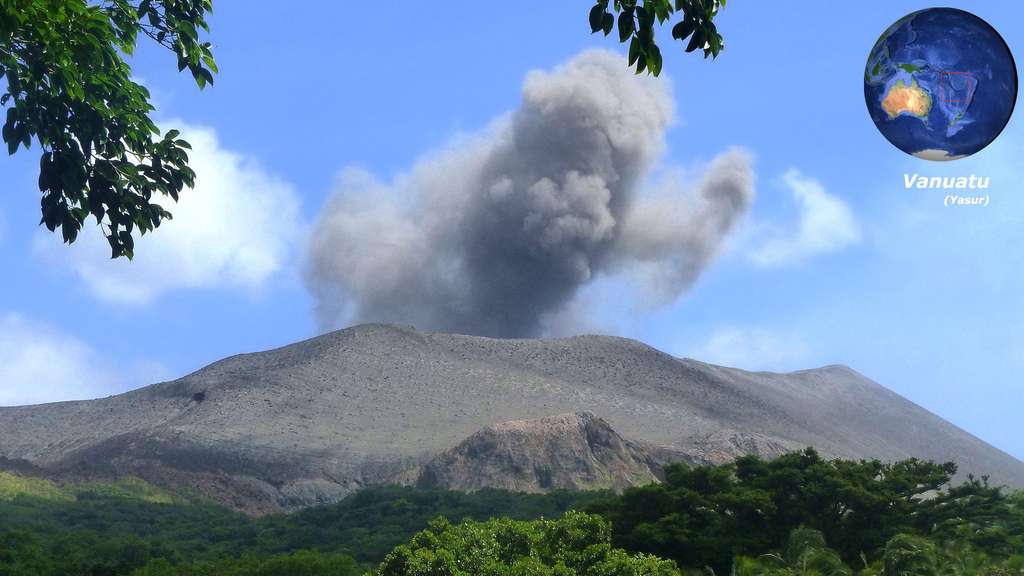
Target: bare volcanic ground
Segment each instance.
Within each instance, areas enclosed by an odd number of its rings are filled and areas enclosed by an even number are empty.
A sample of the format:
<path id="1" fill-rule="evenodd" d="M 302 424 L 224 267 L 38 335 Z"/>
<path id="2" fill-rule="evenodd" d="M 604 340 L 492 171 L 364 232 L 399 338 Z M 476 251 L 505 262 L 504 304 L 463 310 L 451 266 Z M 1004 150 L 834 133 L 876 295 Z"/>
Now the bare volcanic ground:
<path id="1" fill-rule="evenodd" d="M 836 366 L 784 374 L 746 372 L 673 357 L 636 341 L 610 337 L 584 336 L 553 340 L 506 340 L 422 332 L 395 325 L 362 325 L 266 352 L 230 357 L 182 378 L 103 399 L 0 409 L 0 466 L 29 469 L 58 477 L 102 477 L 133 474 L 169 488 L 199 493 L 242 510 L 259 513 L 333 501 L 366 484 L 397 481 L 471 489 L 489 485 L 526 489 L 581 486 L 618 486 L 652 479 L 653 461 L 723 462 L 742 454 L 772 455 L 812 445 L 828 456 L 892 460 L 911 457 L 957 462 L 963 471 L 990 475 L 995 482 L 1024 487 L 1024 464 L 846 367 Z M 519 480 L 510 480 L 504 471 L 525 469 Z M 567 415 L 532 423 L 508 422 Z"/>
<path id="2" fill-rule="evenodd" d="M 646 484 L 663 479 L 662 467 L 666 460 L 686 459 L 685 455 L 671 455 L 666 459 L 654 449 L 624 438 L 611 428 L 607 422 L 588 411 L 527 421 L 509 421 L 487 427 L 471 436 L 457 446 L 438 455 L 416 470 L 415 485 L 427 488 L 442 488 L 470 491 L 486 488 L 498 488 L 521 492 L 541 492 L 554 488 L 581 490 L 609 487 L 618 490 L 634 485 Z"/>

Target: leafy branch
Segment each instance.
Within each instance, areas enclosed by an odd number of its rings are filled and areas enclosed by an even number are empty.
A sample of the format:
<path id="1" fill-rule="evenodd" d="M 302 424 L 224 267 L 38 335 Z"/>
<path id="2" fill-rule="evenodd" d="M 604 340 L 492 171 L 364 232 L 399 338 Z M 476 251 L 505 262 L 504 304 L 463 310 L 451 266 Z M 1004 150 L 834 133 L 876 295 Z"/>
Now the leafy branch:
<path id="1" fill-rule="evenodd" d="M 212 0 L 105 0 L 95 3 L 84 0 L 0 0 L 0 74 L 6 81 L 0 104 L 8 108 L 2 134 L 10 155 L 36 141 L 42 150 L 38 183 L 41 194 L 42 223 L 52 232 L 60 228 L 64 242 L 74 243 L 89 214 L 93 216 L 106 235 L 114 258 L 134 256 L 133 230 L 147 234 L 172 216 L 153 196 L 167 196 L 176 202 L 182 188 L 194 186 L 195 173 L 188 167 L 188 143 L 173 129 L 161 137 L 149 114 L 153 111 L 148 90 L 131 79 L 131 69 L 122 57 L 133 53 L 140 32 L 175 53 L 179 71 L 188 68 L 200 89 L 211 83 L 217 70 L 209 42 L 200 42 L 200 31 L 209 32 L 205 16 L 212 11 Z"/>
<path id="2" fill-rule="evenodd" d="M 685 51 L 688 53 L 703 49 L 704 57 L 716 58 L 725 45 L 713 21 L 720 9 L 725 7 L 726 0 L 655 0 L 598 0 L 588 13 L 592 33 L 602 32 L 607 36 L 617 28 L 620 43 L 629 41 L 628 60 L 629 66 L 635 66 L 637 75 L 645 71 L 656 76 L 660 74 L 663 62 L 661 51 L 655 39 L 655 20 L 660 26 L 674 18 L 677 14 L 682 16 L 671 30 L 673 39 L 685 43 Z"/>

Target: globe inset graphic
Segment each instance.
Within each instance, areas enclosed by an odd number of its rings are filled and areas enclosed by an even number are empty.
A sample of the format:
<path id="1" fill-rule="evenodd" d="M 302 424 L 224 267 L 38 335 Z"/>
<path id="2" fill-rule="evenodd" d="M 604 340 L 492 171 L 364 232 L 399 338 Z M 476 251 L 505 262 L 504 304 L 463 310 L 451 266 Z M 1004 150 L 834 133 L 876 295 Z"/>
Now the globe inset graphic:
<path id="1" fill-rule="evenodd" d="M 998 32 L 982 19 L 966 11 L 949 8 L 933 8 L 914 12 L 898 20 L 883 33 L 871 50 L 866 67 L 864 81 L 865 98 L 871 118 L 882 135 L 903 152 L 929 160 L 951 160 L 975 154 L 996 139 L 1011 117 L 1017 96 L 1018 82 L 1015 62 L 1009 48 Z"/>

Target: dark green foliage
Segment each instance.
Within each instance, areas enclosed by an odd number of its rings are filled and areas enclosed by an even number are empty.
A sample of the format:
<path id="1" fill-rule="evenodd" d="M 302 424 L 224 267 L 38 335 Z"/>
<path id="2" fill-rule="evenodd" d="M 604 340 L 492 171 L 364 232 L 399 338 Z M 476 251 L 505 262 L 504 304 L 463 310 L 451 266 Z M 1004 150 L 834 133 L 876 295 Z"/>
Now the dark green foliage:
<path id="1" fill-rule="evenodd" d="M 213 561 L 175 566 L 163 558 L 152 561 L 144 567 L 134 572 L 132 576 L 357 576 L 364 572 L 350 556 L 338 554 L 328 554 L 311 551 L 299 551 L 294 553 L 271 556 L 260 556 L 250 555 L 240 558 L 229 558 Z"/>
<path id="2" fill-rule="evenodd" d="M 736 576 L 770 575 L 815 574 L 826 576 L 852 576 L 853 571 L 845 565 L 835 551 L 828 548 L 823 535 L 815 530 L 801 527 L 790 533 L 784 552 L 764 554 L 757 558 L 739 557 L 734 560 L 732 572 Z"/>
<path id="3" fill-rule="evenodd" d="M 901 534 L 892 538 L 887 544 L 884 550 L 883 560 L 884 572 L 885 576 L 927 576 L 938 573 L 938 558 L 934 544 L 923 537 Z"/>
<path id="4" fill-rule="evenodd" d="M 148 91 L 131 79 L 131 71 L 123 56 L 133 53 L 140 32 L 175 53 L 179 71 L 188 68 L 200 88 L 212 82 L 216 67 L 208 42 L 200 42 L 199 33 L 207 30 L 206 14 L 212 10 L 211 0 L 0 0 L 0 75 L 6 82 L 0 105 L 8 108 L 2 134 L 11 154 L 37 140 L 41 149 L 39 188 L 41 192 L 42 222 L 51 232 L 60 227 L 65 242 L 73 243 L 90 213 L 104 230 L 114 257 L 134 255 L 133 230 L 146 234 L 172 215 L 154 200 L 164 195 L 176 201 L 183 188 L 194 184 L 194 172 L 187 166 L 189 145 L 172 129 L 161 138 L 149 115 L 153 109 Z"/>
<path id="5" fill-rule="evenodd" d="M 74 502 L 51 501 L 28 497 L 18 497 L 11 501 L 0 501 L 0 540 L 13 534 L 27 536 L 28 542 L 14 553 L 14 559 L 20 561 L 36 548 L 41 549 L 45 562 L 32 573 L 38 576 L 59 575 L 126 575 L 155 558 L 165 558 L 174 564 L 201 557 L 214 558 L 240 548 L 242 543 L 251 541 L 255 532 L 252 522 L 242 515 L 212 506 L 179 504 L 161 504 L 97 494 L 83 494 Z M 7 576 L 5 560 L 0 555 L 0 575 Z"/>
<path id="6" fill-rule="evenodd" d="M 606 494 L 596 492 L 586 493 L 559 491 L 547 495 L 514 493 L 500 490 L 483 490 L 471 494 L 438 490 L 418 490 L 400 487 L 376 487 L 359 492 L 336 505 L 311 508 L 289 516 L 272 516 L 261 521 L 263 537 L 278 544 L 274 551 L 308 548 L 346 552 L 361 561 L 377 561 L 416 531 L 423 529 L 429 521 L 441 515 L 456 520 L 468 519 L 483 520 L 498 516 L 521 520 L 558 516 L 572 508 L 578 508 L 595 501 Z"/>
<path id="7" fill-rule="evenodd" d="M 673 39 L 685 43 L 685 51 L 689 53 L 701 49 L 706 57 L 716 58 L 725 45 L 713 21 L 719 10 L 726 5 L 726 0 L 598 0 L 589 12 L 589 22 L 593 34 L 601 30 L 607 37 L 615 28 L 620 42 L 629 42 L 628 60 L 630 66 L 635 66 L 638 74 L 646 70 L 655 76 L 660 74 L 663 62 L 661 52 L 655 37 L 655 20 L 660 25 L 670 21 L 678 14 L 678 21 L 671 29 Z"/>
<path id="8" fill-rule="evenodd" d="M 558 492 L 546 495 L 520 494 L 490 489 L 471 494 L 399 487 L 374 487 L 362 491 L 336 504 L 313 508 L 288 515 L 274 515 L 255 520 L 219 507 L 202 504 L 161 504 L 103 494 L 80 494 L 75 502 L 22 497 L 0 502 L 0 542 L 10 539 L 22 543 L 6 556 L 0 549 L 0 576 L 11 574 L 53 575 L 101 574 L 116 576 L 144 567 L 151 575 L 163 574 L 167 567 L 174 567 L 174 574 L 278 574 L 264 571 L 291 561 L 313 566 L 318 562 L 343 562 L 342 554 L 368 566 L 375 563 L 438 516 L 483 520 L 497 516 L 524 519 L 559 516 L 567 510 L 595 501 L 606 494 Z M 28 572 L 11 572 L 13 566 L 34 566 L 45 563 Z M 282 560 L 280 556 L 306 551 L 296 559 Z"/>
<path id="9" fill-rule="evenodd" d="M 39 541 L 29 533 L 24 531 L 11 531 L 9 532 L 0 532 L 0 574 L 7 576 L 34 576 L 47 573 L 51 571 L 46 552 Z"/>
<path id="10" fill-rule="evenodd" d="M 616 545 L 632 551 L 641 551 L 676 560 L 681 566 L 711 567 L 718 573 L 727 573 L 735 556 L 755 556 L 784 549 L 792 531 L 804 526 L 818 531 L 847 565 L 857 565 L 863 556 L 870 562 L 882 557 L 891 538 L 903 533 L 931 538 L 940 544 L 955 539 L 1004 558 L 1024 551 L 1024 534 L 1020 530 L 1023 513 L 1019 501 L 975 478 L 960 486 L 944 490 L 956 466 L 911 460 L 890 464 L 873 461 L 826 461 L 811 449 L 766 461 L 749 456 L 727 466 L 688 468 L 683 465 L 669 466 L 665 484 L 627 489 L 623 495 L 593 505 L 587 510 L 601 514 L 612 522 Z"/>
<path id="11" fill-rule="evenodd" d="M 856 574 L 863 576 L 1007 576 L 1024 574 L 1024 557 L 1019 556 L 1007 558 L 995 557 L 961 542 L 949 542 L 940 547 L 928 538 L 906 534 L 897 534 L 887 543 L 879 559 L 869 564 L 865 557 L 857 570 L 843 563 L 838 554 L 826 545 L 823 534 L 806 528 L 800 528 L 791 533 L 785 554 L 770 553 L 755 557 L 740 556 L 735 559 L 730 573 L 734 576 L 852 576 Z M 793 555 L 794 544 L 799 552 Z"/>
<path id="12" fill-rule="evenodd" d="M 511 575 L 560 576 L 682 576 L 673 562 L 642 554 L 634 555 L 612 547 L 610 526 L 600 517 L 579 512 L 570 512 L 558 520 L 516 521 L 505 518 L 491 520 L 484 523 L 467 521 L 455 527 L 443 519 L 432 522 L 428 529 L 416 534 L 407 545 L 400 546 L 387 556 L 374 573 L 379 576 L 426 576 L 507 574 Z"/>
<path id="13" fill-rule="evenodd" d="M 368 488 L 336 504 L 253 520 L 222 508 L 196 503 L 156 503 L 124 496 L 129 492 L 76 493 L 76 500 L 21 496 L 0 503 L 0 576 L 129 575 L 168 576 L 350 574 L 377 566 L 380 574 L 452 574 L 474 565 L 488 574 L 677 574 L 671 560 L 688 574 L 787 575 L 889 576 L 898 574 L 1024 576 L 1024 494 L 1008 494 L 974 477 L 954 487 L 947 484 L 956 467 L 913 460 L 896 463 L 828 461 L 810 449 L 767 461 L 749 457 L 718 467 L 669 466 L 666 483 L 630 489 L 623 494 L 560 492 L 543 496 L 487 490 L 471 494 L 397 487 Z M 589 514 L 572 514 L 556 522 L 519 522 L 561 517 L 568 509 L 582 509 Z M 455 526 L 434 518 L 477 520 Z"/>

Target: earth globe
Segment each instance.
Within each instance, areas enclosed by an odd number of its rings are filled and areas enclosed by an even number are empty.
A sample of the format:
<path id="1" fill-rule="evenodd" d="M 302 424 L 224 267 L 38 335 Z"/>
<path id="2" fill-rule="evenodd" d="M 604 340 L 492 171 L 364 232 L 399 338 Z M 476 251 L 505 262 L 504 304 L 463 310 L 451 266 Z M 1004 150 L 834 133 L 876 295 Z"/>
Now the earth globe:
<path id="1" fill-rule="evenodd" d="M 864 73 L 864 89 L 866 104 L 872 120 L 883 136 L 902 151 L 927 160 L 953 160 L 974 154 L 994 141 L 1009 121 L 1016 101 L 1018 81 L 1015 62 L 1008 46 L 996 30 L 978 16 L 962 10 L 950 8 L 932 8 L 914 12 L 898 20 L 884 31 L 871 50 Z"/>

